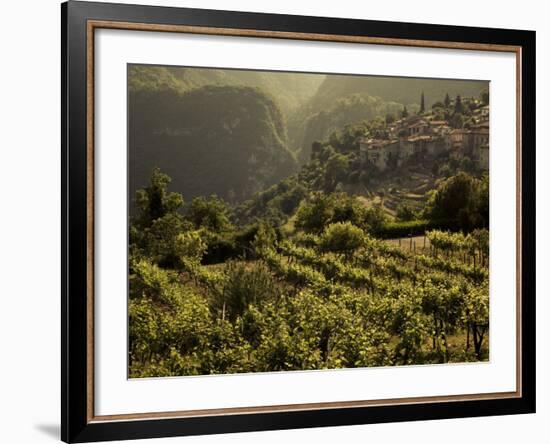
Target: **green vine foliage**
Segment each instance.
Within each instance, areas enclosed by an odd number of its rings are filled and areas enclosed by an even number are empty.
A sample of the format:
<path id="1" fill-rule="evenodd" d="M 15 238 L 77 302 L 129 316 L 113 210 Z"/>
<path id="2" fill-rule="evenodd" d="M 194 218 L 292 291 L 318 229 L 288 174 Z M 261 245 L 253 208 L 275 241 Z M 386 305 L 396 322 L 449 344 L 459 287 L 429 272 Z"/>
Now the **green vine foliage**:
<path id="1" fill-rule="evenodd" d="M 475 230 L 469 233 L 451 233 L 433 230 L 427 233 L 428 246 L 413 252 L 369 235 L 369 224 L 361 222 L 361 211 L 349 202 L 315 197 L 316 210 L 303 205 L 298 211 L 299 223 L 295 230 L 283 235 L 266 220 L 257 221 L 249 232 L 238 232 L 230 222 L 227 208 L 216 198 L 197 200 L 185 211 L 182 198 L 165 191 L 170 179 L 155 171 L 150 187 L 138 194 L 140 212 L 130 228 L 129 283 L 129 371 L 132 378 L 147 377 L 328 369 L 476 361 L 488 359 L 489 339 L 489 236 L 487 230 Z M 235 246 L 230 258 L 213 263 L 208 253 L 221 236 L 233 239 Z"/>

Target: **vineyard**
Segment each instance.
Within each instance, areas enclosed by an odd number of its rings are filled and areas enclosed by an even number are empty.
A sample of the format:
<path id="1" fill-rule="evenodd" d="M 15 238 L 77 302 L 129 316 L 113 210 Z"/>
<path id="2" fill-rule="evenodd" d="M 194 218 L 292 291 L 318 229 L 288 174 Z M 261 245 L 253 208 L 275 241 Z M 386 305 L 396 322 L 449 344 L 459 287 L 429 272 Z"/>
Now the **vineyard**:
<path id="1" fill-rule="evenodd" d="M 202 219 L 196 226 L 172 210 L 180 205 L 176 194 L 168 195 L 162 190 L 162 215 L 153 222 L 144 220 L 131 231 L 129 324 L 130 328 L 129 377 L 145 377 L 324 369 L 479 361 L 487 360 L 489 347 L 488 230 L 478 229 L 466 234 L 433 230 L 426 233 L 428 246 L 408 250 L 390 242 L 374 238 L 367 230 L 349 221 L 333 222 L 314 232 L 299 229 L 285 236 L 266 223 L 259 222 L 240 253 L 221 262 L 208 264 L 205 257 L 218 229 L 226 222 L 221 218 Z"/>
<path id="2" fill-rule="evenodd" d="M 129 374 L 131 378 L 476 362 L 489 360 L 489 174 L 467 152 L 418 150 L 399 164 L 393 156 L 382 170 L 369 160 L 364 140 L 388 140 L 397 116 L 375 117 L 363 114 L 379 101 L 357 97 L 338 102 L 343 107 L 307 120 L 307 137 L 315 137 L 301 152 L 291 150 L 285 141 L 284 117 L 271 96 L 250 88 L 209 86 L 173 96 L 137 94 L 142 111 L 137 122 L 136 152 L 149 145 L 134 161 L 129 211 L 129 351 Z M 435 109 L 419 111 L 419 120 L 448 122 L 453 129 L 476 123 L 473 114 L 488 98 L 472 99 L 466 108 L 458 95 L 453 106 L 448 95 Z M 408 112 L 404 106 L 399 122 L 404 126 Z M 163 166 L 172 178 L 153 165 Z M 152 109 L 148 99 L 158 100 Z"/>

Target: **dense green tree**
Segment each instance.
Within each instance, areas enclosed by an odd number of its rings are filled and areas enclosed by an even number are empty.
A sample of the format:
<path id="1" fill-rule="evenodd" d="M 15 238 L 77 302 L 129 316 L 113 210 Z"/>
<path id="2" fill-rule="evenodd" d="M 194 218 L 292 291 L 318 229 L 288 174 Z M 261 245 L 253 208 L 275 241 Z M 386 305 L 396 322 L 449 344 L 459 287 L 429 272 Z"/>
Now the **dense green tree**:
<path id="1" fill-rule="evenodd" d="M 194 199 L 187 211 L 186 217 L 191 221 L 192 221 L 196 228 L 205 228 L 214 232 L 219 232 L 227 230 L 231 228 L 231 225 L 229 217 L 229 209 L 226 203 L 221 199 L 214 195 L 213 195 L 208 198 L 200 196 Z"/>
<path id="2" fill-rule="evenodd" d="M 183 199 L 180 193 L 168 192 L 167 188 L 171 181 L 169 176 L 161 172 L 159 168 L 154 168 L 152 172 L 148 186 L 137 191 L 135 201 L 139 211 L 139 214 L 135 222 L 142 227 L 149 227 L 153 222 L 169 213 L 174 213 L 183 206 Z"/>
<path id="3" fill-rule="evenodd" d="M 295 224 L 297 228 L 302 229 L 309 232 L 318 233 L 322 232 L 326 226 L 332 223 L 348 221 L 358 226 L 364 225 L 366 218 L 366 211 L 364 207 L 356 198 L 345 193 L 334 193 L 330 194 L 318 193 L 314 193 L 308 201 L 302 202 L 296 214 Z"/>
<path id="4" fill-rule="evenodd" d="M 472 173 L 475 169 L 475 165 L 471 158 L 467 156 L 463 156 L 460 160 L 460 162 L 459 166 L 460 170 L 464 171 L 468 173 Z"/>
<path id="5" fill-rule="evenodd" d="M 369 232 L 376 232 L 380 230 L 387 221 L 387 217 L 385 212 L 380 204 L 375 204 L 366 210 L 365 215 L 365 223 L 367 228 Z"/>
<path id="6" fill-rule="evenodd" d="M 479 189 L 477 209 L 482 219 L 484 227 L 489 227 L 489 175 L 485 172 L 481 178 Z"/>
<path id="7" fill-rule="evenodd" d="M 433 218 L 457 218 L 460 212 L 465 210 L 468 211 L 472 210 L 474 204 L 472 196 L 475 192 L 477 187 L 476 180 L 472 177 L 464 173 L 459 174 L 443 181 L 437 190 L 432 196 L 429 202 L 430 213 Z"/>
<path id="8" fill-rule="evenodd" d="M 147 257 L 155 263 L 165 267 L 178 267 L 180 263 L 179 254 L 176 247 L 176 241 L 179 235 L 191 227 L 179 212 L 183 204 L 183 198 L 179 193 L 169 192 L 167 188 L 171 181 L 170 177 L 155 168 L 152 172 L 149 185 L 143 189 L 136 191 L 136 205 L 139 211 L 131 220 L 129 232 L 130 255 L 143 256 Z"/>
<path id="9" fill-rule="evenodd" d="M 133 246 L 142 255 L 147 257 L 155 263 L 161 266 L 171 268 L 179 268 L 181 265 L 181 252 L 178 246 L 178 239 L 180 235 L 193 228 L 190 223 L 183 218 L 179 213 L 167 213 L 167 214 L 153 221 L 150 226 L 142 229 L 130 230 L 137 235 L 130 235 L 131 251 Z"/>
<path id="10" fill-rule="evenodd" d="M 463 128 L 465 120 L 463 115 L 459 113 L 455 113 L 451 118 L 449 123 L 452 128 L 459 129 Z"/>
<path id="11" fill-rule="evenodd" d="M 273 228 L 268 222 L 264 221 L 260 221 L 258 224 L 257 229 L 252 242 L 252 247 L 255 252 L 257 256 L 261 257 L 268 251 L 272 249 L 276 246 L 277 236 L 276 232 Z"/>
<path id="12" fill-rule="evenodd" d="M 480 98 L 483 105 L 489 105 L 489 90 L 485 90 L 480 94 Z"/>
<path id="13" fill-rule="evenodd" d="M 363 123 L 345 125 L 342 130 L 334 131 L 329 137 L 329 145 L 335 149 L 335 151 L 346 154 L 352 152 L 357 152 L 359 149 L 359 144 L 360 140 L 371 132 L 375 130 L 372 120 L 369 125 Z M 376 119 L 375 122 L 379 123 Z"/>
<path id="14" fill-rule="evenodd" d="M 273 224 L 282 223 L 292 215 L 303 199 L 307 197 L 308 193 L 308 187 L 300 177 L 290 177 L 253 196 L 253 198 L 246 201 L 234 209 L 234 216 L 237 222 L 243 224 L 250 223 L 258 218 L 269 219 Z M 320 176 L 320 170 L 313 173 L 314 178 Z"/>
<path id="15" fill-rule="evenodd" d="M 397 207 L 396 211 L 396 215 L 399 220 L 404 221 L 410 221 L 416 219 L 416 214 L 414 210 L 409 205 L 405 204 L 402 204 Z"/>
<path id="16" fill-rule="evenodd" d="M 321 151 L 323 147 L 321 142 L 317 141 L 313 141 L 311 145 L 311 159 L 312 159 L 316 158 Z"/>
<path id="17" fill-rule="evenodd" d="M 206 250 L 207 245 L 203 237 L 203 232 L 196 230 L 198 231 L 187 231 L 180 233 L 176 238 L 175 243 L 175 247 L 176 254 L 187 259 L 195 261 L 199 264 Z"/>
<path id="18" fill-rule="evenodd" d="M 349 159 L 348 157 L 342 154 L 336 153 L 329 158 L 327 163 L 325 173 L 325 191 L 329 192 L 334 191 L 337 184 L 341 181 L 346 179 L 348 173 Z"/>
<path id="19" fill-rule="evenodd" d="M 324 250 L 343 254 L 347 257 L 351 256 L 357 249 L 363 245 L 364 239 L 364 233 L 362 229 L 349 222 L 337 222 L 327 226 L 323 232 L 320 239 L 320 247 Z"/>
<path id="20" fill-rule="evenodd" d="M 456 175 L 444 180 L 430 198 L 427 205 L 427 212 L 430 217 L 434 219 L 447 220 L 452 220 L 461 227 L 466 229 L 478 226 L 487 226 L 488 222 L 483 212 L 488 204 L 488 195 L 481 181 L 463 172 L 461 172 Z"/>
<path id="21" fill-rule="evenodd" d="M 455 114 L 462 114 L 464 111 L 464 106 L 462 102 L 462 99 L 460 95 L 457 95 L 455 99 L 455 103 L 454 110 Z"/>

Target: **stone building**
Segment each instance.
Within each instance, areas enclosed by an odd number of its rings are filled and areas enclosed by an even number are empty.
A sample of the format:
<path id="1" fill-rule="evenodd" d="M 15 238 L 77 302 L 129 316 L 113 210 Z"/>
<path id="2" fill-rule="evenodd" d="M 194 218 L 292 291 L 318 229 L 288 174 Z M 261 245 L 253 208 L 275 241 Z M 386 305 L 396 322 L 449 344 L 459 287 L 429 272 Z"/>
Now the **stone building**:
<path id="1" fill-rule="evenodd" d="M 387 127 L 389 139 L 365 139 L 360 142 L 360 151 L 363 159 L 374 165 L 380 170 L 384 170 L 393 162 L 395 166 L 399 166 L 406 160 L 414 155 L 427 154 L 435 155 L 451 149 L 450 129 L 446 121 L 431 121 L 420 116 L 412 116 L 394 122 Z"/>
<path id="2" fill-rule="evenodd" d="M 395 159 L 396 166 L 400 165 L 402 161 L 400 154 L 400 142 L 396 139 L 391 140 L 379 139 L 368 139 L 360 142 L 360 152 L 364 160 L 368 161 L 382 171 L 386 169 L 388 165 Z"/>
<path id="3" fill-rule="evenodd" d="M 487 110 L 480 110 L 480 123 L 469 129 L 452 129 L 446 120 L 431 120 L 418 115 L 401 119 L 390 124 L 387 128 L 388 139 L 365 139 L 360 141 L 360 151 L 362 158 L 375 166 L 382 171 L 391 166 L 399 166 L 405 161 L 413 156 L 426 154 L 436 156 L 446 152 L 456 158 L 467 156 L 476 162 L 480 168 L 488 168 L 489 127 Z"/>

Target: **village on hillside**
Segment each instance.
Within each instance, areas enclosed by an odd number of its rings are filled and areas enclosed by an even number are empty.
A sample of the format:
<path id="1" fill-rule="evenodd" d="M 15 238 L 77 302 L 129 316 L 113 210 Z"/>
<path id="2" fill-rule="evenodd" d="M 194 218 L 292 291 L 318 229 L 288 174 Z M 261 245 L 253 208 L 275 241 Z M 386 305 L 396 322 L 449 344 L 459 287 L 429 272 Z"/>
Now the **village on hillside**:
<path id="1" fill-rule="evenodd" d="M 372 164 L 382 171 L 389 167 L 397 167 L 407 160 L 415 156 L 428 155 L 436 156 L 446 152 L 450 157 L 458 159 L 466 156 L 470 158 L 480 170 L 489 170 L 489 104 L 485 105 L 476 99 L 461 99 L 457 97 L 461 102 L 461 106 L 468 107 L 471 111 L 471 124 L 462 128 L 456 128 L 447 120 L 437 120 L 434 114 L 427 115 L 423 113 L 404 117 L 387 125 L 385 134 L 378 138 L 365 138 L 360 141 L 360 152 L 363 160 Z"/>
<path id="2" fill-rule="evenodd" d="M 128 219 L 128 378 L 148 378 L 441 364 L 489 361 L 490 354 L 489 241 L 489 83 L 484 81 L 341 75 L 299 74 L 194 68 L 142 66 L 129 71 L 132 88 L 129 95 L 129 196 L 135 208 Z"/>

